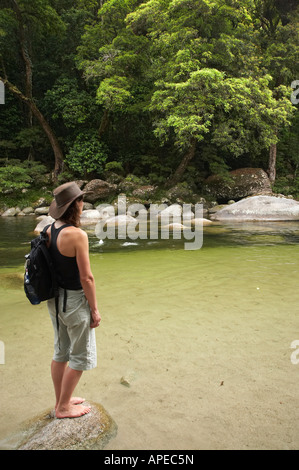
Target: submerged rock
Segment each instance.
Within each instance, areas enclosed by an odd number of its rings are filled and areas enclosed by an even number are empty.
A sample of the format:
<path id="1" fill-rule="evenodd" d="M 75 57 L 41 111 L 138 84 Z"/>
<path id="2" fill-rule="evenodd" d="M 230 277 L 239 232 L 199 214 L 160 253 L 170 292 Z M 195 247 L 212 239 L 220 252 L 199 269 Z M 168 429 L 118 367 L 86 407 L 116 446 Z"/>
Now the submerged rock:
<path id="1" fill-rule="evenodd" d="M 0 275 L 0 279 L 1 287 L 3 287 L 6 289 L 20 289 L 24 287 L 24 275 L 20 273 L 1 273 Z"/>
<path id="2" fill-rule="evenodd" d="M 274 196 L 254 196 L 242 200 L 227 206 L 210 216 L 212 220 L 227 221 L 235 220 L 236 221 L 276 221 L 299 220 L 299 202 L 287 198 Z"/>
<path id="3" fill-rule="evenodd" d="M 138 222 L 134 217 L 127 215 L 117 215 L 119 216 L 112 217 L 105 220 L 105 225 L 108 227 L 114 227 L 124 226 L 130 224 L 137 224 Z"/>
<path id="4" fill-rule="evenodd" d="M 214 223 L 210 220 L 205 218 L 193 218 L 195 219 L 191 220 L 191 225 L 194 226 L 209 226 L 213 224 Z"/>
<path id="5" fill-rule="evenodd" d="M 16 446 L 16 450 L 99 450 L 103 449 L 110 439 L 116 435 L 117 431 L 117 427 L 114 421 L 101 405 L 93 403 L 89 403 L 91 406 L 91 411 L 86 415 L 76 418 L 69 418 L 59 419 L 55 418 L 54 411 L 47 412 L 24 425 L 21 435 L 22 439 Z"/>

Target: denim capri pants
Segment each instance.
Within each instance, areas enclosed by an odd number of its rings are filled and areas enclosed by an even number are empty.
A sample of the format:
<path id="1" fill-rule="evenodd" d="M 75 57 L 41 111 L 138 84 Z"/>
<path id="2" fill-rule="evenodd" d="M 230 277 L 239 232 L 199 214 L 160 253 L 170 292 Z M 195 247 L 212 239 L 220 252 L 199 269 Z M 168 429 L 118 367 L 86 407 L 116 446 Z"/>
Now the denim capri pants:
<path id="1" fill-rule="evenodd" d="M 90 308 L 84 293 L 83 289 L 77 290 L 67 290 L 59 288 L 59 314 L 58 316 L 59 326 L 57 330 L 55 299 L 48 300 L 48 308 L 54 328 L 54 354 L 53 359 L 57 362 L 69 362 L 69 367 L 75 370 L 88 370 L 96 367 L 97 363 L 97 355 L 96 346 L 95 329 L 90 327 L 91 317 Z M 66 298 L 66 304 L 63 303 Z"/>

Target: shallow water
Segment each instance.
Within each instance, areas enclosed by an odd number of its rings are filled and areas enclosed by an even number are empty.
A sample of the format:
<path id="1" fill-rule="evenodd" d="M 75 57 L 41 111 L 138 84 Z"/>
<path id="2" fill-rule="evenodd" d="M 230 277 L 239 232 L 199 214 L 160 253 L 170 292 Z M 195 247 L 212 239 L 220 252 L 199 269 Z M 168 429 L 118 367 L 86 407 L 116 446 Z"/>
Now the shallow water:
<path id="1" fill-rule="evenodd" d="M 101 326 L 96 330 L 98 347 L 98 368 L 84 374 L 76 392 L 92 401 L 101 403 L 119 426 L 117 437 L 108 444 L 107 449 L 294 449 L 299 447 L 298 402 L 299 365 L 291 362 L 291 343 L 299 337 L 298 311 L 299 227 L 297 223 L 262 223 L 217 225 L 205 228 L 203 246 L 200 250 L 185 251 L 182 240 L 135 241 L 120 240 L 100 242 L 89 230 L 91 262 L 97 285 L 98 299 L 102 316 Z M 53 394 L 49 368 L 52 354 L 52 328 L 45 305 L 31 306 L 23 294 L 22 281 L 23 263 L 36 222 L 33 218 L 0 219 L 0 278 L 1 322 L 0 339 L 5 345 L 5 363 L 0 365 L 1 395 L 0 438 L 5 448 L 5 437 L 18 429 L 22 422 L 42 412 L 53 404 Z"/>

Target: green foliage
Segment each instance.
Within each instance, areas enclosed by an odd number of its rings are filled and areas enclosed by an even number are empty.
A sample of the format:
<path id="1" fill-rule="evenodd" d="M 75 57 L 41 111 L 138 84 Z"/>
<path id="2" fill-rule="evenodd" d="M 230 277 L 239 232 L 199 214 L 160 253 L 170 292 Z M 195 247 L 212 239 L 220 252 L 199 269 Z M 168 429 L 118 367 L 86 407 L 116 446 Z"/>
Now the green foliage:
<path id="1" fill-rule="evenodd" d="M 3 192 L 9 190 L 13 191 L 18 190 L 29 187 L 32 180 L 24 168 L 13 165 L 7 165 L 0 168 L 0 191 Z"/>
<path id="2" fill-rule="evenodd" d="M 285 196 L 292 195 L 297 199 L 299 199 L 299 177 L 297 176 L 290 175 L 286 176 L 282 176 L 277 178 L 274 185 L 273 184 L 273 189 L 275 193 L 284 194 Z"/>
<path id="3" fill-rule="evenodd" d="M 105 107 L 111 111 L 121 111 L 127 104 L 131 100 L 131 95 L 129 89 L 129 85 L 127 79 L 124 77 L 118 77 L 116 78 L 107 78 L 102 81 L 97 91 L 97 102 Z"/>
<path id="4" fill-rule="evenodd" d="M 75 174 L 87 176 L 89 174 L 94 173 L 101 174 L 104 170 L 106 161 L 108 157 L 108 151 L 106 145 L 102 143 L 93 131 L 87 132 L 79 133 L 74 143 L 66 157 L 66 162 L 69 167 Z"/>
<path id="5" fill-rule="evenodd" d="M 19 0 L 5 3 L 0 12 L 0 77 L 6 77 L 24 93 L 26 70 L 17 15 L 12 6 L 19 5 L 24 27 L 26 48 L 32 66 L 34 102 L 47 118 L 65 153 L 66 174 L 60 176 L 61 181 L 73 175 L 89 177 L 111 171 L 124 175 L 132 172 L 139 177 L 146 175 L 155 184 L 162 184 L 174 173 L 195 141 L 192 165 L 186 168 L 186 178 L 191 182 L 193 175 L 224 172 L 239 165 L 267 167 L 270 144 L 277 144 L 277 178 L 298 172 L 298 111 L 290 104 L 291 82 L 299 77 L 298 63 L 299 43 L 299 8 L 294 1 L 285 2 L 274 0 L 150 0 L 143 2 L 138 0 Z M 7 105 L 1 107 L 0 134 L 2 155 L 8 158 L 17 157 L 22 163 L 32 154 L 47 164 L 48 170 L 53 169 L 53 156 L 48 141 L 39 130 L 39 122 L 7 92 Z M 2 180 L 14 180 L 14 184 L 30 184 L 28 169 L 20 163 L 15 170 L 15 177 L 2 167 Z"/>
<path id="6" fill-rule="evenodd" d="M 96 108 L 93 96 L 84 90 L 79 90 L 77 80 L 64 77 L 60 77 L 55 84 L 52 89 L 48 90 L 45 96 L 44 105 L 47 109 L 48 115 L 51 111 L 51 116 L 53 120 L 62 120 L 64 124 L 67 128 L 77 128 L 81 125 L 86 123 L 90 119 Z"/>
<path id="7" fill-rule="evenodd" d="M 4 192 L 19 191 L 22 189 L 29 188 L 33 183 L 36 187 L 44 182 L 44 176 L 46 172 L 46 167 L 39 162 L 32 162 L 28 161 L 22 162 L 17 159 L 0 159 L 0 192 Z"/>
<path id="8" fill-rule="evenodd" d="M 105 171 L 108 172 L 113 172 L 121 175 L 124 173 L 124 169 L 122 163 L 117 161 L 112 161 L 107 163 L 106 163 L 105 167 Z"/>

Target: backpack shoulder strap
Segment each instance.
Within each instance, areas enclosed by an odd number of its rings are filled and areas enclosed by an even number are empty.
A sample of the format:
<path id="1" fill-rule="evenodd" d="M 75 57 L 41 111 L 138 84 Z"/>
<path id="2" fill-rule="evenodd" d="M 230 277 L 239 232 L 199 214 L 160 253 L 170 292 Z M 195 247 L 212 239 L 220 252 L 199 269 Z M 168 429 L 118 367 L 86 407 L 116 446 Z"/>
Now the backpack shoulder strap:
<path id="1" fill-rule="evenodd" d="M 49 225 L 46 225 L 40 233 L 41 234 L 45 234 L 48 229 L 52 224 L 47 224 Z"/>
<path id="2" fill-rule="evenodd" d="M 50 269 L 53 283 L 56 287 L 57 282 L 56 281 L 55 270 L 53 261 L 48 248 L 45 243 L 40 243 L 40 247 Z M 54 224 L 48 224 L 40 233 L 41 237 L 45 242 L 48 238 L 48 237 L 46 233 L 47 229 Z"/>

